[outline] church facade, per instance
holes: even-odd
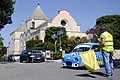
[[[59,10],[57,15],[53,18],[52,19],[48,19],[48,18],[44,13],[40,7],[38,4],[37,6],[33,13],[25,22],[21,23],[19,27],[13,32],[10,35],[10,39],[9,46],[7,51],[7,55],[14,54],[19,54],[24,50],[26,49],[26,41],[33,39],[36,39],[43,40],[44,43],[45,31],[48,27],[54,27],[52,26],[58,27],[62,27],[66,28],[66,31],[69,38],[73,36],[78,37],[85,37],[87,36],[86,33],[81,33],[80,31],[80,27],[73,17],[70,14],[67,10]]]

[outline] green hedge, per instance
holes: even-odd
[[[6,57],[4,56],[0,56],[0,61],[5,61],[6,59]]]
[[[60,52],[55,52],[57,53],[53,52],[51,55],[51,56],[53,59],[54,60],[62,59],[62,53]]]

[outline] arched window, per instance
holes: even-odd
[[[31,23],[31,29],[34,29],[35,27],[35,22],[33,20]]]
[[[66,19],[62,19],[64,20],[61,20],[61,24],[62,26],[66,26],[66,25],[68,21]]]

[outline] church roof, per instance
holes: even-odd
[[[16,32],[25,32],[26,30],[26,24],[25,23],[21,23],[20,25],[16,30]]]
[[[32,15],[32,16],[29,17],[29,19],[37,19],[44,20],[48,20],[48,18],[44,13],[40,7],[39,4],[38,4]]]

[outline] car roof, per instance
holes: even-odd
[[[83,46],[83,44],[88,45],[99,45],[99,43],[82,43]]]
[[[99,43],[80,43],[82,44],[78,44],[75,48],[82,46],[80,47],[89,47],[95,45],[99,45]]]

